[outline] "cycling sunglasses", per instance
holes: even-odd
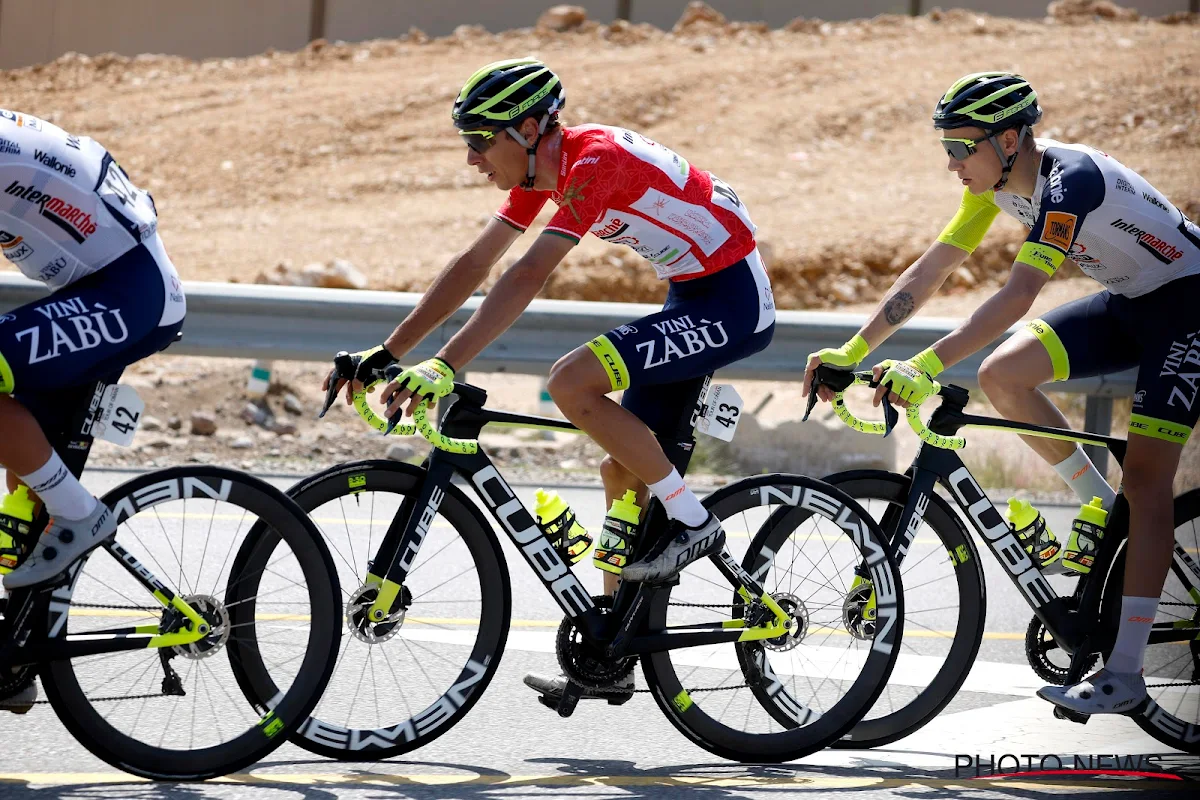
[[[952,158],[958,161],[963,161],[976,152],[978,145],[988,140],[991,136],[985,134],[982,138],[974,139],[940,138],[940,140],[947,155]]]
[[[472,131],[460,131],[459,133],[469,148],[479,154],[484,154],[494,146],[497,140],[496,137],[500,131],[488,130],[474,130]]]

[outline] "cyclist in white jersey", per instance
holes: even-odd
[[[1055,309],[1008,340],[983,362],[978,382],[996,408],[1009,419],[1066,428],[1069,422],[1037,387],[1048,382],[1139,368],[1127,453],[1123,466],[1123,489],[1131,510],[1121,624],[1106,667],[1073,687],[1044,687],[1038,695],[1059,705],[1087,714],[1135,711],[1147,696],[1141,673],[1145,650],[1174,546],[1172,485],[1182,449],[1200,415],[1200,313],[1193,300],[1200,295],[1200,229],[1145,179],[1100,150],[1033,137],[1032,128],[1042,117],[1036,94],[1023,77],[991,71],[964,76],[943,95],[932,118],[948,156],[948,167],[965,186],[961,209],[932,246],[902,275],[851,342],[809,355],[804,392],[820,362],[851,369],[926,302],[982,240],[990,224],[1002,210],[1030,229],[1005,285],[954,332],[906,362],[884,361],[874,369],[883,382],[874,399],[877,405],[888,390],[902,407],[926,399],[939,372],[982,348],[1021,318],[1061,263],[1069,258],[1106,290]],[[1116,495],[1077,444],[1030,437],[1027,441],[1086,503],[1098,495],[1109,508]]]
[[[60,407],[73,389],[97,380],[114,382],[126,366],[170,344],[181,327],[187,307],[178,276],[158,236],[156,211],[150,195],[136,187],[104,147],[88,137],[76,136],[32,115],[0,109],[0,252],[27,276],[50,286],[52,295],[0,316],[0,463],[6,468],[9,494],[0,501],[0,572],[6,590],[26,587],[58,577],[78,558],[114,534],[116,525],[111,512],[81,485],[49,443],[45,432],[66,424]],[[12,511],[30,500],[43,502],[52,522],[36,541],[28,541],[30,513]]]

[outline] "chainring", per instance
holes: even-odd
[[[568,617],[560,624],[556,636],[556,652],[560,667],[569,680],[581,686],[594,689],[608,688],[628,677],[636,665],[638,656],[629,656],[614,660],[587,642],[575,625],[572,619]],[[608,595],[592,596],[593,603],[604,612],[612,608],[613,598]]]
[[[1071,659],[1071,655],[1061,648],[1048,633],[1043,622],[1035,615],[1031,620],[1027,629],[1025,639],[1025,650],[1028,662],[1038,677],[1053,685],[1066,685]],[[1093,655],[1087,666],[1083,671],[1085,675],[1090,674],[1099,661],[1099,655]],[[1064,665],[1057,664],[1049,658],[1051,653],[1058,653]]]

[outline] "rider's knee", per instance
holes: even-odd
[[[606,455],[602,460],[600,466],[601,478],[606,486],[625,483],[632,479],[637,480],[635,476],[619,462],[610,455]]]
[[[1000,351],[996,351],[984,359],[978,371],[977,376],[981,390],[991,399],[1015,392],[1023,392],[1034,388],[1037,384],[1031,384],[1015,359]]]
[[[1157,504],[1164,498],[1169,498],[1173,495],[1174,469],[1157,457],[1139,458],[1136,453],[1129,453],[1124,461],[1122,473],[1122,490],[1131,505],[1137,505],[1139,501]]]

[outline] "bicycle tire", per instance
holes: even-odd
[[[338,646],[337,583],[330,555],[314,525],[295,503],[277,489],[251,475],[217,467],[198,465],[172,468],[142,475],[108,492],[101,500],[114,510],[119,526],[147,511],[158,517],[157,504],[167,500],[196,497],[202,503],[213,496],[195,488],[201,485],[224,494],[222,500],[254,514],[291,548],[305,580],[310,610],[304,654],[295,677],[286,691],[273,693],[269,702],[250,702],[253,713],[262,715],[259,721],[231,740],[203,748],[175,748],[149,745],[116,728],[92,703],[81,685],[74,661],[64,660],[43,664],[41,675],[47,698],[66,728],[90,752],[119,769],[156,780],[201,780],[226,774],[250,766],[287,741],[288,734],[307,719],[331,673]],[[233,669],[240,649],[240,634],[234,635],[231,628],[225,643],[234,642],[234,646],[226,648]],[[86,562],[77,570],[65,595],[68,601],[86,567]],[[175,705],[164,732],[171,728]],[[184,527],[186,537],[187,514],[185,504]]]
[[[883,746],[912,734],[936,717],[955,696],[968,676],[981,646],[986,622],[986,591],[981,562],[971,537],[947,501],[934,492],[923,516],[924,524],[934,532],[940,544],[934,546],[942,553],[957,553],[951,564],[957,583],[959,613],[949,652],[928,684],[907,702],[901,703],[893,697],[891,687],[886,688],[876,704],[892,710],[879,717],[865,717],[832,747],[846,749],[868,749]],[[855,470],[828,476],[823,480],[843,490],[862,505],[871,499],[889,504],[881,525],[890,541],[911,489],[911,476],[876,470]],[[911,550],[898,568],[909,596],[905,614],[908,622],[916,613],[910,598],[913,592],[931,584],[925,581],[914,583],[905,569],[906,564],[912,569],[929,556],[916,557]],[[901,646],[915,654],[909,638]],[[903,664],[905,653],[901,652],[899,661]]]
[[[425,709],[406,717],[404,709],[408,702],[403,693],[404,675],[397,676],[391,691],[399,690],[405,706],[397,702],[387,722],[367,728],[340,724],[329,718],[322,719],[322,705],[291,735],[292,742],[312,753],[341,760],[381,760],[408,752],[432,742],[462,720],[486,690],[499,665],[507,640],[511,611],[511,589],[505,558],[493,529],[475,503],[453,484],[447,486],[438,513],[462,539],[480,580],[479,632],[456,679]],[[419,467],[383,459],[342,464],[299,482],[288,493],[310,515],[323,506],[350,496],[360,499],[368,493],[381,492],[409,498],[419,490],[427,472]],[[327,542],[339,556],[334,563],[344,565],[348,561],[335,544],[333,533],[318,521]],[[420,622],[405,621],[395,636],[404,637],[407,629],[420,636]],[[420,592],[420,584],[413,577],[422,562],[419,555],[405,585]],[[423,545],[422,554],[434,551],[432,532]],[[344,608],[349,594],[345,583],[338,608]],[[339,688],[339,678],[336,672],[326,694]],[[349,631],[345,650],[356,645]],[[382,651],[387,641],[366,646]],[[418,662],[419,673],[428,677],[428,671]],[[420,604],[420,595],[413,597],[414,607]],[[439,524],[431,520],[430,530]],[[367,569],[365,562],[355,568]]]
[[[1164,674],[1180,662],[1177,643],[1166,643],[1148,646],[1144,658],[1144,675],[1152,702],[1133,718],[1142,730],[1167,746],[1193,754],[1200,754],[1200,686],[1197,682],[1200,671],[1200,645],[1194,639],[1186,645],[1191,649],[1191,663],[1184,662],[1178,669],[1193,669],[1182,685],[1191,685],[1176,702],[1169,702],[1161,691]],[[1191,592],[1200,592],[1200,580],[1195,577],[1196,564],[1180,566],[1176,556],[1168,573],[1155,623],[1190,619],[1192,627],[1200,627],[1200,605]],[[1194,489],[1174,498],[1175,540],[1183,545],[1186,552],[1195,553],[1200,545],[1200,489]],[[1127,539],[1121,547],[1106,578],[1100,612],[1101,628],[1115,631],[1119,625],[1123,588]],[[1166,606],[1166,602],[1178,604],[1190,596],[1193,602],[1180,613],[1177,605]],[[1190,718],[1175,716],[1185,705],[1191,710]],[[1102,654],[1107,663],[1112,648],[1110,644]]]
[[[862,561],[871,564],[871,574],[881,588],[890,585],[896,590],[879,592],[878,626],[849,690],[828,708],[813,713],[812,698],[803,703],[796,699],[795,672],[790,693],[772,665],[762,642],[734,643],[739,667],[753,696],[744,703],[749,717],[756,703],[768,713],[767,732],[738,731],[709,714],[696,699],[698,693],[721,691],[720,686],[688,691],[682,681],[695,679],[698,668],[686,669],[687,649],[651,653],[642,657],[644,677],[659,707],[676,728],[701,747],[720,757],[743,762],[783,762],[803,757],[824,748],[844,735],[871,707],[889,677],[899,651],[903,625],[903,594],[892,555],[878,526],[848,495],[821,481],[803,476],[774,474],[748,478],[722,488],[705,499],[703,504],[723,522],[728,536],[736,529],[734,515],[762,508],[775,498],[799,516],[841,519],[834,545],[850,543],[847,561],[851,570]],[[645,628],[653,631],[666,627],[671,593],[680,590],[680,585],[660,589],[651,606]],[[766,570],[747,561],[742,565],[760,580]],[[721,710],[722,719],[736,695]],[[676,658],[684,669],[676,669]]]

